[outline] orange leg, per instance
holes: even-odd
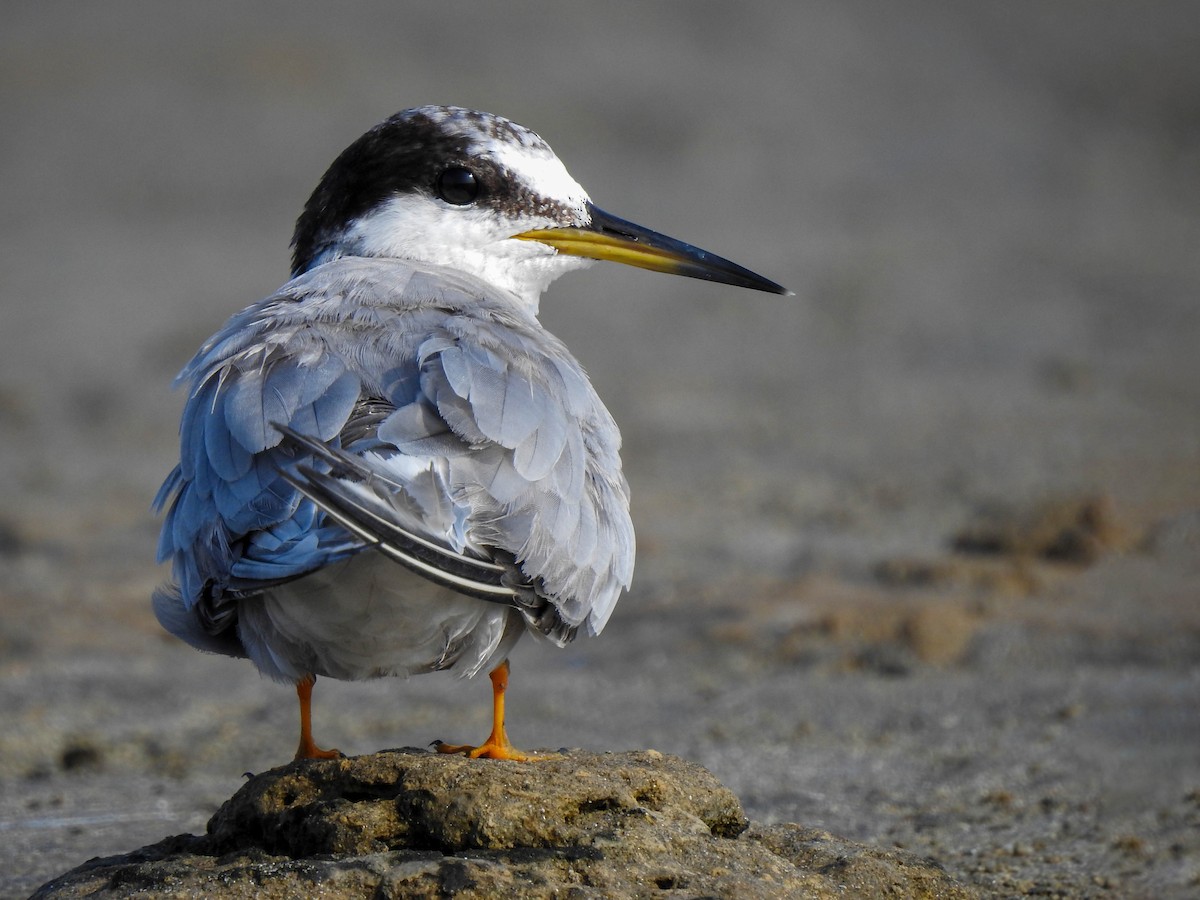
[[[315,675],[309,675],[295,683],[300,706],[300,716],[301,732],[299,745],[296,754],[295,759],[324,759],[339,758],[343,755],[337,749],[325,750],[318,747],[313,739],[311,724],[311,702],[313,686],[315,682]]]
[[[491,733],[486,741],[479,746],[463,745],[449,745],[439,741],[433,742],[438,753],[461,753],[473,758],[483,758],[522,761],[533,761],[548,758],[524,753],[511,745],[507,736],[504,723],[505,716],[504,699],[508,683],[509,664],[506,659],[489,676],[493,686],[494,721]]]

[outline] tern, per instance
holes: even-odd
[[[153,609],[164,628],[198,649],[248,659],[267,677],[295,685],[300,705],[299,759],[339,756],[316,745],[311,726],[311,692],[317,676],[351,680],[449,670],[468,677],[489,670],[493,688],[493,731],[479,746],[436,744],[438,751],[501,759],[530,759],[509,743],[503,717],[509,652],[527,631],[562,647],[580,633],[599,635],[633,576],[635,548],[617,426],[571,352],[537,320],[540,296],[558,276],[601,259],[778,294],[785,288],[723,258],[597,209],[541,136],[501,116],[454,107],[428,106],[398,112],[356,139],[327,169],[295,225],[291,279],[274,293],[231,317],[199,350],[175,381],[189,388],[180,424],[180,460],[157,494],[155,509],[167,508],[158,548],[159,562],[171,560],[172,578],[153,592]]]

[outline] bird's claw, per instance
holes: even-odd
[[[522,762],[542,761],[555,758],[554,755],[541,755],[528,753],[518,749],[507,743],[490,740],[478,746],[470,745],[450,745],[438,740],[431,743],[437,753],[450,754],[461,754],[473,759],[481,758]]]
[[[323,749],[319,747],[314,743],[310,743],[306,744],[302,742],[297,751],[295,759],[339,759],[344,758],[344,754],[338,749]]]

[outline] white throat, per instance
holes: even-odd
[[[589,266],[593,260],[561,254],[549,246],[534,241],[513,239],[510,234],[523,230],[521,223],[507,221],[488,208],[456,208],[422,195],[402,195],[393,198],[352,223],[345,233],[315,261],[316,265],[343,256],[390,257],[438,265],[462,271],[514,295],[529,312],[537,315],[541,293],[561,274]],[[524,228],[535,228],[540,222],[529,221]]]

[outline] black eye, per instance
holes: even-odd
[[[468,205],[474,202],[478,196],[480,190],[480,186],[474,174],[464,167],[452,166],[441,172],[436,180],[436,188],[438,196],[446,202],[455,205]]]

